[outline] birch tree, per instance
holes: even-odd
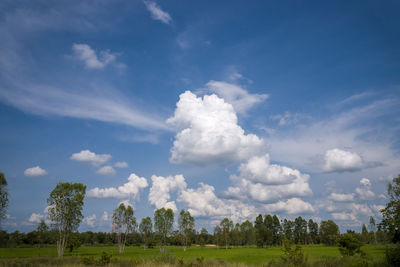
[[[126,207],[123,202],[114,210],[113,217],[113,226],[114,230],[117,234],[118,247],[119,251],[120,254],[124,252],[124,250],[126,242],[127,235],[135,230],[137,226],[136,219],[134,216],[134,212],[132,207],[128,205]]]
[[[49,206],[48,211],[48,215],[58,233],[57,242],[57,250],[59,258],[63,256],[70,234],[78,229],[79,225],[83,219],[82,210],[86,188],[87,187],[80,183],[67,183],[60,182],[51,192],[47,202]]]
[[[178,222],[179,227],[179,231],[182,237],[183,241],[183,247],[184,251],[186,251],[188,240],[193,232],[194,228],[194,219],[191,215],[189,211],[186,212],[182,209],[179,215]]]

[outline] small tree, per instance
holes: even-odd
[[[350,233],[341,234],[337,241],[339,248],[340,253],[344,256],[352,256],[356,253],[360,253],[360,248],[363,244],[354,236],[355,235]]]
[[[127,207],[122,203],[114,210],[113,215],[113,226],[114,230],[117,234],[118,249],[120,254],[124,252],[124,250],[128,233],[129,233],[135,230],[137,225],[136,220],[133,209],[131,206],[127,205]]]
[[[45,243],[45,239],[48,229],[49,229],[44,220],[41,220],[37,228],[37,234],[38,250],[38,254],[40,257],[40,251],[41,245]]]
[[[145,217],[147,218],[143,218],[139,226],[139,230],[143,237],[144,241],[144,251],[148,245],[149,246],[151,240],[152,234],[152,229],[153,227],[152,222],[150,217]]]
[[[397,178],[393,178],[392,183],[389,183],[387,189],[390,199],[385,208],[381,210],[382,216],[382,221],[380,224],[381,228],[386,231],[389,235],[391,237],[392,241],[396,243],[400,241],[400,173]]]
[[[191,215],[189,211],[186,212],[182,209],[179,215],[178,221],[179,231],[182,237],[184,251],[186,251],[186,248],[188,244],[188,241],[194,230],[194,219]]]
[[[0,222],[1,224],[1,220],[5,218],[6,216],[6,209],[8,205],[8,197],[7,182],[5,177],[3,173],[1,171],[0,174]]]
[[[80,183],[66,183],[60,182],[50,194],[50,196],[47,200],[49,207],[48,212],[50,220],[52,221],[58,233],[57,244],[57,248],[58,256],[63,257],[68,240],[69,236],[72,232],[76,231],[83,218],[82,211],[84,196],[85,196],[86,186]]]
[[[320,233],[321,243],[332,246],[336,244],[336,240],[339,235],[339,229],[338,225],[331,220],[327,220],[329,221],[322,221],[320,225]]]
[[[163,208],[156,210],[154,214],[154,226],[157,233],[160,237],[160,251],[164,251],[164,246],[166,245],[167,237],[171,234],[173,226],[174,216],[172,209],[168,209]]]

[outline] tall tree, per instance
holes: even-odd
[[[318,223],[313,221],[312,219],[309,219],[308,224],[308,229],[309,239],[312,244],[316,244],[319,243],[318,236]]]
[[[273,243],[273,220],[271,215],[270,214],[266,214],[264,217],[264,222],[265,230],[264,237],[264,241],[267,246],[271,246]]]
[[[45,238],[48,231],[48,227],[45,222],[44,220],[41,220],[37,228],[37,234],[38,250],[38,254],[40,257],[40,251],[41,245],[45,243]]]
[[[183,239],[183,247],[185,252],[188,244],[188,241],[194,230],[194,219],[191,215],[189,211],[186,212],[182,209],[179,215],[178,220],[179,231]]]
[[[294,222],[294,231],[293,229],[294,237],[294,242],[297,244],[304,244],[306,243],[307,235],[307,221],[300,216],[296,218]]]
[[[381,210],[382,216],[382,221],[380,224],[381,228],[388,233],[394,243],[400,242],[400,173],[397,178],[393,178],[392,182],[388,184],[387,192],[390,198],[388,203],[387,203],[385,208]]]
[[[6,216],[6,211],[8,204],[8,198],[7,181],[3,173],[1,171],[0,173],[0,222],[1,224],[1,220],[5,218]]]
[[[167,237],[171,234],[173,226],[174,216],[172,209],[168,209],[163,208],[156,210],[154,214],[154,226],[156,231],[160,238],[160,251],[164,251],[164,246],[166,245]]]
[[[327,220],[329,221],[321,221],[320,228],[320,235],[321,241],[323,244],[332,246],[336,244],[336,240],[339,235],[339,229],[338,225],[331,220]]]
[[[282,224],[284,237],[288,240],[293,240],[293,231],[294,223],[292,221],[285,219],[284,219]]]
[[[78,229],[79,225],[83,218],[82,211],[83,204],[86,188],[87,187],[80,183],[67,183],[59,182],[55,188],[51,192],[47,202],[49,206],[48,212],[49,218],[53,223],[58,233],[57,244],[57,248],[58,256],[63,257],[68,240],[70,234]]]
[[[282,228],[278,217],[276,216],[278,215],[274,215],[272,218],[272,227],[273,241],[273,245],[281,245],[282,243]]]
[[[228,248],[230,233],[232,231],[233,227],[233,222],[227,218],[225,218],[221,221],[220,226],[224,240],[226,250]]]
[[[146,217],[141,220],[141,222],[139,226],[139,230],[143,237],[144,241],[144,250],[145,250],[147,246],[148,246],[152,236],[152,229],[153,227],[152,222],[150,217]]]
[[[119,253],[123,253],[125,247],[127,236],[128,234],[136,229],[137,225],[136,218],[134,217],[134,213],[133,208],[129,205],[125,206],[125,205],[126,204],[122,203],[114,210],[113,215],[113,227],[116,233],[117,233],[117,237]]]
[[[256,218],[254,225],[256,233],[256,243],[258,247],[263,247],[265,244],[266,228],[264,222],[263,217],[260,213]]]
[[[253,244],[255,243],[255,230],[252,223],[249,221],[247,220],[240,225],[240,230],[242,234],[244,244],[248,247]]]

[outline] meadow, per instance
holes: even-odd
[[[213,261],[219,263],[259,266],[274,261],[279,261],[283,255],[282,247],[257,248],[255,247],[237,247],[231,248],[203,247],[191,246],[185,252],[180,246],[169,246],[165,248],[165,253],[161,254],[159,248],[153,248],[144,250],[142,247],[132,246],[126,247],[124,254],[119,254],[116,246],[82,246],[70,253],[68,251],[64,257],[67,262],[70,259],[75,259],[94,258],[100,258],[103,252],[112,255],[113,260],[120,260],[123,262],[132,261],[130,262],[150,261],[159,258],[162,254],[181,262],[199,262]],[[309,262],[313,262],[323,260],[329,261],[342,258],[337,246],[312,245],[302,245],[302,249]],[[27,247],[23,248],[0,248],[0,264],[4,265],[8,265],[12,259],[32,259],[39,258],[38,248],[34,247]],[[385,246],[379,245],[368,245],[361,248],[366,258],[376,262],[384,259],[385,255]],[[56,247],[47,246],[40,249],[40,258],[57,258]]]

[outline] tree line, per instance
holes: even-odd
[[[155,210],[153,218],[147,217],[138,222],[135,217],[133,207],[122,203],[113,211],[112,232],[85,232],[79,233],[77,230],[83,218],[82,211],[86,187],[80,183],[65,183],[59,182],[47,200],[49,206],[48,212],[51,223],[50,227],[42,220],[36,230],[28,233],[21,233],[17,231],[10,233],[0,230],[0,247],[7,247],[18,246],[27,244],[40,246],[44,244],[57,244],[58,256],[63,256],[66,249],[72,250],[82,244],[97,245],[102,244],[107,245],[114,244],[118,245],[119,250],[122,254],[126,245],[141,245],[145,249],[158,245],[162,252],[167,245],[180,245],[184,248],[193,244],[204,246],[213,245],[223,248],[227,248],[231,246],[256,246],[260,247],[283,246],[286,240],[296,244],[315,244],[336,245],[340,236],[338,224],[331,220],[321,221],[319,224],[311,219],[307,220],[300,216],[292,220],[285,219],[280,220],[277,215],[259,214],[253,222],[247,220],[243,222],[234,224],[229,218],[223,218],[219,224],[215,226],[211,234],[204,227],[199,231],[195,231],[195,220],[191,215],[189,211],[181,210],[178,216],[178,229],[173,229],[174,219],[174,214],[172,210],[163,208]],[[368,229],[364,223],[361,233],[348,230],[345,236],[363,243],[380,243],[399,242],[400,208],[400,175],[388,185],[389,202],[382,211],[382,223],[376,224],[374,218],[370,217]],[[0,172],[0,207],[7,207],[8,201],[6,187],[7,183],[3,174]],[[0,215],[5,214],[4,208],[1,209]]]

